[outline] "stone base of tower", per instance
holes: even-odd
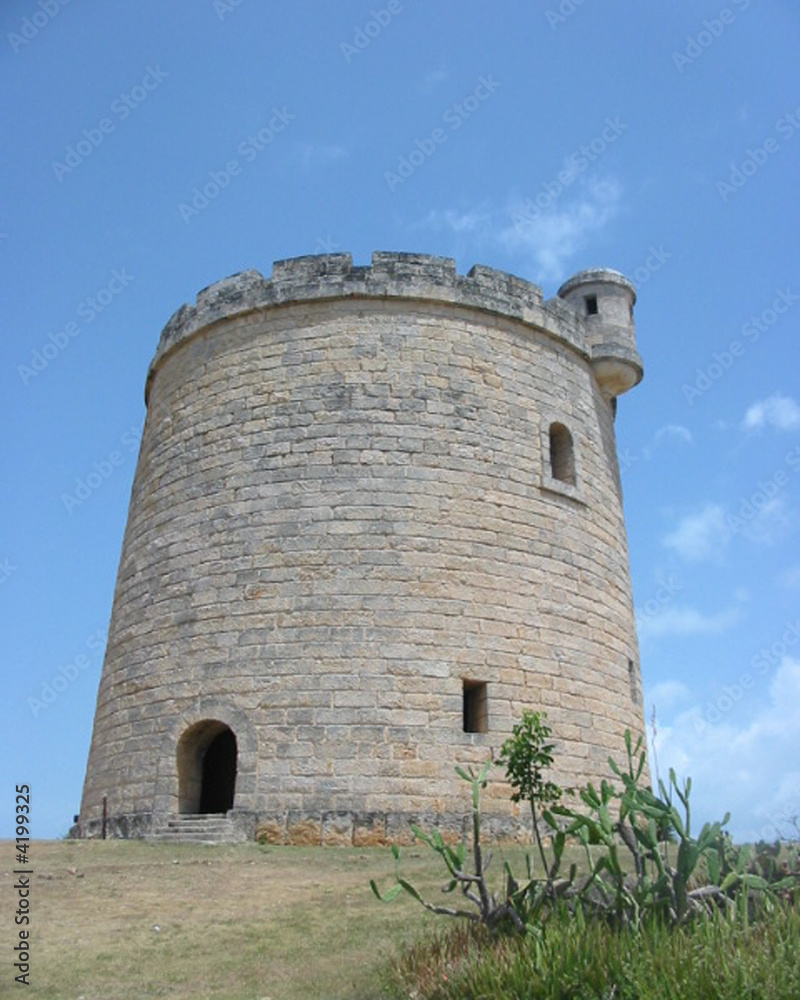
[[[142,839],[150,833],[154,825],[153,813],[143,812],[129,814],[109,815],[106,820],[105,827],[106,836],[110,839]],[[93,818],[84,821],[80,820],[72,826],[67,835],[69,839],[100,839],[103,835],[103,818]]]
[[[389,844],[408,845],[413,841],[412,824],[426,830],[436,828],[446,842],[451,843],[470,839],[472,823],[471,815],[456,813],[364,813],[341,811],[307,812],[290,811],[283,814],[259,819],[256,829],[256,839],[266,843],[280,844],[366,847]],[[514,817],[483,816],[482,828],[487,840],[498,841],[530,842],[531,830]]]
[[[109,815],[106,821],[106,838],[111,839],[142,839],[178,842],[208,839],[223,842],[247,842],[255,839],[257,816],[252,812],[240,810],[231,810],[226,813],[217,815],[140,813]],[[99,818],[76,822],[67,834],[70,839],[100,839],[103,835],[103,820]],[[206,838],[197,835],[211,831],[214,835]]]
[[[436,828],[448,844],[470,839],[472,822],[470,813],[364,813],[344,811],[288,811],[276,814],[261,814],[240,810],[232,810],[223,816],[230,829],[230,835],[222,839],[228,842],[256,841],[276,845],[365,847],[392,844],[404,845],[413,842],[412,824],[426,830]],[[182,816],[136,813],[107,816],[106,835],[108,839],[142,839],[175,842],[196,840],[186,822],[197,818],[190,814]],[[508,842],[529,843],[531,838],[530,825],[513,816],[483,815],[482,830],[487,840]],[[67,835],[71,839],[101,839],[103,830],[102,818],[76,822]],[[162,835],[167,829],[171,834],[168,838]]]

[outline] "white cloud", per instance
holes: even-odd
[[[675,437],[689,444],[693,444],[693,438],[689,429],[682,425],[677,425],[669,424],[659,429],[654,436],[654,444],[666,437]]]
[[[440,68],[425,75],[417,88],[423,93],[429,93],[437,87],[437,86],[449,78],[449,73],[444,68]]]
[[[686,684],[673,680],[668,680],[657,683],[645,693],[645,705],[654,705],[657,711],[667,711],[684,702],[690,697],[690,691]]]
[[[656,746],[662,778],[672,766],[680,776],[692,776],[694,812],[700,822],[722,818],[724,811],[732,812],[731,830],[740,839],[775,838],[777,826],[787,830],[791,816],[800,814],[800,772],[797,767],[797,735],[800,730],[800,661],[785,656],[768,685],[763,678],[750,678],[748,685],[742,685],[742,678],[732,679],[705,705],[696,705],[659,728]]]
[[[793,517],[786,503],[782,497],[774,497],[761,506],[753,517],[744,524],[743,533],[748,540],[765,545],[773,545],[786,535],[793,523]]]
[[[656,431],[650,443],[643,448],[643,454],[646,459],[650,459],[658,446],[663,442],[670,440],[681,442],[689,445],[693,445],[693,437],[689,429],[682,425],[668,424]]]
[[[700,511],[686,515],[678,523],[676,527],[663,538],[662,545],[672,550],[685,562],[694,563],[719,559],[734,536],[739,535],[754,544],[772,546],[782,540],[796,523],[796,517],[784,498],[779,496],[766,500],[757,507],[757,493],[750,499],[744,498],[733,515],[728,516],[721,505],[708,503]]]
[[[428,228],[437,230],[448,229],[455,234],[460,236],[466,234],[478,235],[488,233],[492,226],[492,212],[488,209],[473,209],[463,212],[450,209],[446,210],[431,210],[424,220],[413,227],[416,228]]]
[[[725,548],[730,538],[730,533],[723,508],[716,504],[707,504],[700,512],[685,516],[678,524],[676,528],[663,538],[663,545],[673,550],[686,562],[697,562],[719,555]]]
[[[736,608],[730,608],[708,616],[695,608],[687,607],[664,607],[652,615],[637,617],[637,627],[640,638],[668,636],[719,635],[729,630],[741,618],[740,611]]]
[[[319,167],[323,167],[336,162],[348,156],[348,152],[342,146],[307,143],[299,143],[296,147],[300,163],[303,169],[307,171]]]
[[[747,429],[759,428],[765,426],[771,426],[780,430],[791,430],[800,428],[800,405],[791,398],[776,393],[764,400],[755,403],[749,407],[744,417],[743,426]]]
[[[432,211],[412,228],[445,229],[462,238],[468,238],[472,245],[501,250],[518,255],[521,259],[518,270],[536,282],[561,281],[566,275],[569,261],[583,248],[590,236],[595,235],[617,215],[621,207],[622,187],[614,180],[601,180],[579,178],[569,192],[562,194],[547,210],[527,213],[517,200],[512,200],[502,209],[490,204],[464,211],[448,209]]]
[[[568,261],[587,243],[587,238],[603,229],[619,212],[623,189],[617,181],[591,179],[579,185],[573,198],[565,197],[531,219],[526,217],[524,208],[517,206],[511,214],[517,216],[517,221],[504,227],[498,234],[498,240],[505,249],[522,255],[528,260],[536,281],[559,280],[565,277]]]
[[[800,589],[800,562],[790,567],[781,573],[778,579],[781,586],[786,589],[791,591]]]

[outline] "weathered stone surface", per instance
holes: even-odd
[[[255,839],[266,844],[280,845],[288,843],[288,836],[285,823],[273,820],[268,820],[259,823],[256,828],[256,832]]]
[[[632,316],[635,293],[624,277],[601,269],[576,275],[548,302],[536,285],[481,265],[459,277],[451,260],[412,254],[375,254],[372,267],[356,267],[345,253],[275,263],[270,281],[252,270],[209,286],[167,323],[147,379],[148,409],[125,534],[77,835],[96,835],[105,793],[114,835],[141,836],[173,814],[199,811],[208,775],[206,756],[230,731],[235,739],[235,789],[202,811],[234,811],[251,837],[262,834],[271,842],[356,843],[408,838],[408,818],[437,823],[449,839],[461,833],[469,794],[453,765],[479,764],[501,744],[525,707],[546,708],[557,740],[558,779],[570,785],[607,776],[607,754],[619,754],[625,728],[643,732],[640,678],[614,432],[614,393],[641,376]],[[515,837],[519,816],[499,784],[487,790],[487,832]],[[463,731],[464,684],[485,684],[485,732]]]
[[[299,845],[320,845],[322,840],[322,825],[319,819],[315,819],[301,814],[290,814],[287,823],[287,843]]]
[[[355,817],[353,827],[353,845],[360,847],[374,846],[386,843],[386,814],[370,814]]]
[[[321,830],[321,841],[324,846],[349,846],[353,844],[354,836],[353,814],[346,812],[329,812],[322,815]]]

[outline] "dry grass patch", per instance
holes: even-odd
[[[360,1000],[381,997],[377,971],[398,945],[417,936],[429,919],[411,899],[383,907],[367,886],[371,876],[386,882],[392,878],[392,857],[386,848],[322,848],[148,844],[140,841],[57,841],[32,844],[31,997],[62,1000],[138,1000],[161,997],[197,1000],[220,997],[226,1000],[290,1000],[314,998]],[[428,892],[435,893],[441,881],[435,859],[415,849],[405,850],[403,870]],[[4,867],[0,889],[4,913],[12,911],[12,844],[3,844]],[[0,997],[15,983],[7,970],[0,985]]]

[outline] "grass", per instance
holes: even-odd
[[[380,997],[379,969],[398,948],[434,920],[409,898],[384,907],[373,897],[368,885],[370,876],[391,882],[394,864],[388,849],[265,847],[257,845],[170,845],[112,840],[35,842],[31,846],[32,888],[32,996],[49,1000],[137,1000],[148,998],[251,1000],[295,1000],[312,998],[364,1000]],[[435,860],[412,849],[404,851],[404,870],[429,892],[436,892],[441,881]],[[0,904],[5,915],[13,911],[13,844],[0,842],[4,864],[0,881]],[[14,984],[9,961],[0,980],[0,997],[10,996]]]
[[[253,1000],[382,1000],[388,996],[434,1000],[481,998],[541,1000],[798,1000],[800,996],[800,914],[779,917],[751,931],[719,923],[671,936],[657,931],[636,939],[596,926],[583,930],[575,920],[551,924],[540,953],[531,939],[489,939],[473,928],[427,914],[405,895],[386,906],[376,901],[367,884],[373,876],[384,889],[394,881],[393,861],[388,848],[323,848],[149,844],[139,841],[39,841],[32,844],[32,997],[48,1000],[139,1000],[146,998]],[[428,898],[435,899],[443,880],[440,860],[426,849],[405,848],[401,870]],[[0,881],[0,905],[5,914],[13,912],[13,844],[0,842],[5,865]],[[0,981],[0,997],[16,995],[9,961]],[[523,870],[521,847],[504,852],[518,872]],[[496,878],[501,872],[502,856],[494,864]]]
[[[599,922],[585,927],[573,917],[556,919],[547,926],[543,939],[493,938],[479,928],[449,927],[409,949],[393,965],[394,996],[422,1000],[654,1000],[798,1000],[800,996],[800,912],[787,909],[750,928],[718,919],[673,932],[657,925],[639,934],[616,932]]]

